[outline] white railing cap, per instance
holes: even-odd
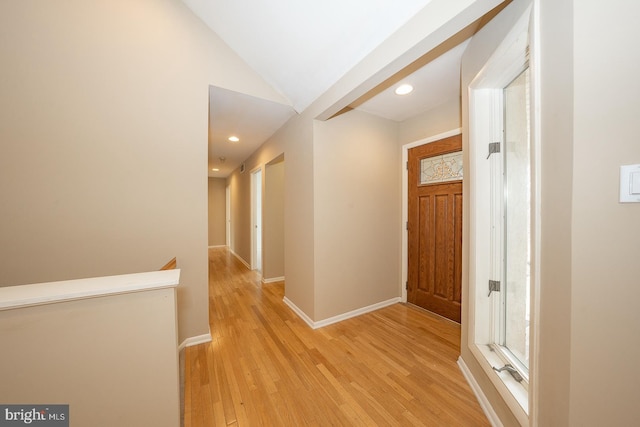
[[[0,311],[39,305],[122,294],[176,287],[179,283],[180,269],[168,270],[81,279],[13,286],[0,287]]]

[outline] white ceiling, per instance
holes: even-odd
[[[432,0],[333,0],[311,1],[289,0],[182,0],[242,58],[269,83],[287,97],[296,111],[301,112],[356,64],[428,4]]]
[[[355,108],[378,116],[401,122],[426,112],[453,99],[458,99],[460,95],[460,70],[461,56],[469,42],[467,40],[438,57],[424,66]],[[406,83],[412,85],[415,89],[407,95],[399,96],[395,94],[395,89],[400,85]]]
[[[432,0],[325,0],[321,2],[306,2],[298,0],[272,0],[268,2],[257,0],[183,0],[196,14],[260,75],[291,102],[290,106],[280,104],[219,88],[210,88],[209,177],[226,177],[246,159],[297,111],[301,112],[368,54]],[[392,92],[397,84],[366,100],[350,106],[394,121],[403,121],[460,96],[459,87],[460,57],[466,46],[466,41],[402,79],[399,83],[410,82],[416,89],[406,97],[399,97]],[[240,143],[232,144],[226,140],[233,133],[241,139]],[[220,168],[218,172],[211,171],[213,167]],[[223,164],[218,157],[226,158]]]

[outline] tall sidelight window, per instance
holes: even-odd
[[[532,22],[532,5],[522,4],[522,15],[514,21],[514,25],[469,84],[469,167],[464,170],[470,175],[469,225],[469,291],[471,306],[469,313],[469,349],[488,378],[522,425],[531,424],[529,416],[536,403],[537,382],[535,349],[539,316],[537,301],[539,258],[539,184],[541,176],[539,145],[537,130],[536,52],[529,43],[536,38],[530,30]]]
[[[501,191],[496,196],[501,198],[502,209],[498,211],[494,221],[501,223],[502,232],[501,265],[501,291],[495,294],[493,303],[498,306],[499,317],[494,331],[493,344],[503,356],[506,362],[514,366],[525,380],[528,380],[529,358],[531,251],[531,154],[530,134],[529,69],[527,68],[514,79],[503,91],[503,130],[504,134],[501,165],[494,172],[498,181],[502,180]]]

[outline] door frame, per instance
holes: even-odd
[[[406,303],[407,301],[408,264],[408,232],[407,228],[408,218],[408,153],[409,149],[433,142],[449,137],[457,135],[462,133],[462,128],[456,128],[431,137],[409,143],[402,146],[402,161],[401,165],[402,169],[402,220],[401,225],[402,229],[401,272],[401,301]]]

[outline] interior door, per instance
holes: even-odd
[[[461,317],[462,197],[462,176],[461,135],[457,135],[410,149],[408,155],[408,270],[407,301],[459,323]]]

